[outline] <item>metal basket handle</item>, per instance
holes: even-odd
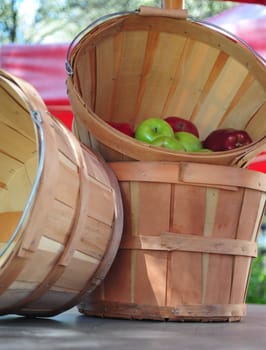
[[[78,40],[79,39],[86,33],[97,25],[111,18],[122,16],[122,15],[133,14],[137,12],[137,10],[133,11],[125,11],[117,12],[105,15],[98,18],[94,21],[92,22],[77,34],[70,43],[66,54],[65,68],[66,72],[69,76],[73,76],[73,69],[70,63],[70,56],[72,49]]]
[[[73,69],[70,63],[70,56],[72,49],[77,41],[86,33],[97,25],[109,19],[125,15],[136,14],[143,16],[162,16],[180,19],[185,19],[189,16],[187,10],[179,9],[175,9],[159,8],[148,6],[141,6],[137,9],[132,11],[125,11],[117,12],[105,15],[100,17],[91,23],[87,26],[74,37],[69,46],[66,55],[65,68],[66,72],[69,76],[73,76]]]

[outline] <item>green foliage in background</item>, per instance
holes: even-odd
[[[162,0],[80,0],[0,0],[0,44],[15,42],[23,44],[28,43],[36,43],[67,42],[72,40],[74,36],[94,20],[104,15],[116,12],[125,11],[133,11],[137,9],[142,5],[161,7]],[[190,16],[199,19],[206,18],[231,7],[237,5],[237,3],[228,1],[225,2],[212,0],[184,0],[184,7],[188,9]]]
[[[249,285],[247,297],[246,302],[252,304],[266,304],[266,256],[261,253],[263,252],[260,252],[257,258],[253,260],[252,267],[251,275]]]

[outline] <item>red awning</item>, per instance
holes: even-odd
[[[245,41],[252,48],[260,55],[266,60],[266,7],[260,5],[244,4],[240,4],[240,5],[233,7],[207,19],[208,22],[216,25],[226,30]]]
[[[262,152],[249,164],[248,169],[257,171],[262,172],[266,174],[266,150]]]
[[[266,5],[266,0],[217,0],[220,1],[229,1],[241,3],[249,3]]]
[[[68,44],[23,45],[10,44],[0,47],[0,67],[21,78],[29,82],[38,92],[47,106],[50,112],[61,120],[71,129],[71,126],[73,117],[70,104],[67,96],[65,80],[66,80],[65,63],[66,55]]]

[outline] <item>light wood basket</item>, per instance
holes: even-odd
[[[67,65],[68,76],[67,83],[69,96],[75,117],[74,127],[75,133],[82,142],[97,150],[109,161],[131,160],[174,161],[190,161],[198,163],[221,164],[234,164],[240,161],[240,166],[245,165],[250,160],[244,156],[251,152],[252,158],[258,152],[266,147],[266,72],[265,61],[242,41],[212,25],[195,21],[189,18],[184,10],[179,10],[141,7],[138,12],[106,16],[90,26],[74,39],[68,50]],[[135,128],[142,120],[152,117],[164,118],[169,115],[177,115],[195,123],[199,130],[201,139],[205,139],[210,132],[218,128],[233,128],[246,130],[253,139],[253,144],[230,151],[210,153],[192,153],[176,152],[140,142],[121,133],[108,125],[105,121],[128,122]]]
[[[79,306],[79,312],[89,316],[182,321],[239,321],[246,313],[245,301],[248,285],[252,259],[257,255],[257,237],[265,209],[266,191],[266,175],[254,171],[221,165],[209,165],[193,162],[114,162],[109,164],[119,180],[124,205],[125,221],[121,244],[113,265],[103,282],[91,293],[84,296]]]
[[[122,200],[117,179],[101,158],[81,144],[66,127],[50,115],[39,95],[30,84],[4,71],[0,71],[0,99],[1,103],[0,120],[0,300],[0,315],[12,313],[22,315],[51,316],[61,312],[77,304],[84,292],[96,287],[104,277],[110,267],[117,252],[122,234],[123,218]]]

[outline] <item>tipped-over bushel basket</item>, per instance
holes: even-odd
[[[175,162],[155,162],[132,161],[109,163],[119,180],[124,204],[125,220],[122,239],[118,253],[112,266],[103,282],[91,293],[84,296],[79,306],[80,312],[92,316],[163,320],[222,321],[238,321],[245,315],[246,309],[245,301],[248,285],[252,259],[257,255],[257,237],[265,209],[266,189],[266,175],[250,170],[228,166]]]
[[[80,143],[67,128],[53,117],[49,115],[43,102],[32,86],[4,71],[0,71],[0,99],[1,103],[0,122],[0,314],[16,314],[42,316],[50,316],[62,312],[78,303],[83,293],[94,288],[104,278],[114,259],[121,239],[123,220],[123,211],[120,191],[116,177],[102,159]]]
[[[75,132],[82,141],[96,149],[109,161],[127,160],[188,161],[221,164],[230,164],[235,163],[248,152],[265,148],[266,122],[266,70],[264,60],[257,55],[242,41],[215,27],[185,18],[182,10],[177,12],[177,18],[171,17],[176,15],[175,10],[161,9],[151,10],[141,7],[140,11],[112,16],[89,28],[87,32],[82,32],[69,48],[67,61],[68,81],[68,92],[75,117]],[[205,139],[210,132],[218,128],[245,129],[254,141],[249,145],[229,151],[206,153],[187,153],[177,152],[146,144],[129,137],[111,127],[106,121],[127,122],[135,128],[142,120],[153,117],[163,117],[175,115],[194,122],[198,128],[201,139]],[[243,159],[241,165],[247,163]]]

